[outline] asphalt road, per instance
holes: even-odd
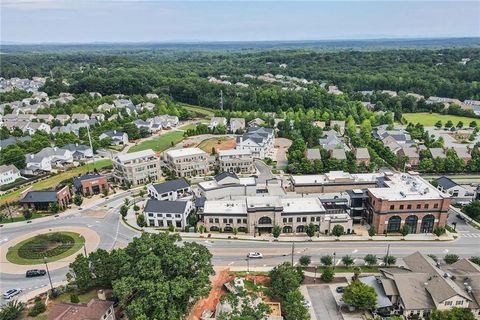
[[[379,258],[385,255],[390,243],[389,253],[399,258],[408,255],[417,250],[426,254],[434,254],[440,257],[447,253],[454,253],[462,257],[469,257],[475,255],[480,255],[480,230],[475,229],[453,216],[450,221],[457,220],[458,239],[451,242],[406,242],[402,241],[392,242],[367,241],[363,242],[294,242],[294,263],[302,255],[311,255],[313,263],[318,263],[322,255],[336,253],[337,261],[344,255],[349,255],[355,258],[356,263],[362,265],[362,257],[369,253],[376,254]],[[140,233],[124,226],[120,221],[118,211],[123,202],[124,195],[111,198],[103,203],[109,211],[105,218],[99,219],[87,215],[89,210],[46,221],[38,222],[34,221],[30,224],[25,224],[0,229],[0,241],[4,242],[17,237],[28,232],[53,227],[81,226],[90,228],[100,235],[100,241],[99,248],[111,250],[117,242],[127,243]],[[264,259],[249,260],[250,267],[271,267],[292,259],[292,243],[280,242],[225,240],[185,239],[185,241],[195,241],[207,246],[213,255],[212,263],[217,267],[234,267],[247,268],[246,254],[255,251],[263,253]],[[28,292],[40,287],[48,286],[48,277],[31,278],[27,279],[24,275],[19,275],[0,273],[0,288],[2,292],[12,288],[20,288]],[[66,280],[65,276],[68,271],[67,267],[50,271],[53,283]]]
[[[272,175],[271,167],[267,165],[262,161],[258,160],[254,160],[254,164],[258,172],[259,172],[258,177],[256,180],[258,184],[265,184],[267,180],[275,178],[274,177],[273,173]]]

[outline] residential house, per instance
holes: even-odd
[[[243,132],[243,131],[245,128],[245,119],[243,118],[231,118],[230,121],[230,130],[232,133],[236,133]]]
[[[156,107],[156,105],[150,102],[145,102],[137,105],[136,107],[138,110],[142,110],[153,111]]]
[[[151,199],[148,199],[143,212],[148,226],[162,228],[167,228],[171,225],[177,229],[184,230],[188,225],[187,218],[194,210],[194,203],[189,200],[181,201],[177,200],[171,201],[163,201]]]
[[[79,113],[73,113],[71,117],[72,122],[73,121],[80,122],[84,122],[89,120],[90,118],[87,114]]]
[[[344,149],[348,149],[348,148],[345,143],[344,138],[339,136],[339,133],[334,130],[330,130],[325,132],[323,137],[319,139],[319,144],[323,149],[327,150],[340,149],[340,148]]]
[[[429,149],[432,159],[440,158],[443,159],[447,158],[443,148],[431,148]]]
[[[452,198],[452,203],[467,204],[476,198],[476,190],[474,187],[465,185],[465,186],[460,185],[455,182],[449,178],[445,176],[441,176],[434,181],[436,181],[437,189],[445,193],[449,194]]]
[[[336,95],[340,95],[344,93],[336,86],[332,85],[330,86],[328,86],[328,93]]]
[[[69,185],[59,185],[53,190],[32,191],[28,191],[19,202],[24,208],[35,210],[39,210],[44,211],[49,210],[49,206],[55,202],[61,209],[65,209],[72,201],[72,195],[68,186]]]
[[[92,173],[90,174],[86,174],[73,178],[73,184],[77,193],[81,193],[82,195],[87,196],[95,195],[103,193],[106,189],[108,193],[108,188],[107,177],[104,175],[96,173]]]
[[[407,93],[406,96],[415,98],[415,99],[417,102],[423,99],[425,98],[423,97],[425,96],[414,93]]]
[[[99,105],[96,110],[99,112],[110,112],[116,108],[114,105],[106,103],[102,103],[104,104]]]
[[[388,95],[392,97],[396,97],[397,96],[397,92],[396,91],[386,90],[382,90],[381,93],[384,94]]]
[[[128,183],[135,186],[145,184],[149,182],[158,180],[161,175],[160,160],[152,149],[148,149],[142,151],[116,155],[112,160],[113,164],[113,179],[121,183]]]
[[[314,149],[307,149],[305,152],[305,154],[306,158],[313,161],[314,160],[321,160],[321,156],[320,149],[316,148],[312,148]]]
[[[375,288],[378,297],[390,300],[392,307],[385,309],[401,315],[409,319],[429,319],[430,313],[434,310],[450,310],[454,308],[467,308],[471,310],[475,319],[480,319],[479,309],[480,295],[480,267],[467,259],[461,259],[451,265],[443,265],[438,263],[430,257],[420,252],[416,252],[403,258],[405,269],[389,268],[381,269],[381,275],[376,277],[371,283],[379,285],[381,291]]]
[[[259,118],[256,118],[248,122],[248,127],[259,127],[265,124],[265,121]]]
[[[31,141],[33,139],[29,136],[21,137],[15,137],[11,136],[6,139],[2,140],[0,140],[0,150],[16,143],[19,142]]]
[[[70,123],[66,125],[59,127],[54,127],[51,131],[52,134],[61,133],[73,133],[78,136],[79,136],[80,130],[82,128],[86,128],[90,125],[86,122],[81,122],[83,123]]]
[[[64,124],[69,121],[70,121],[71,117],[67,114],[58,114],[60,115],[56,115],[55,119],[59,121],[63,124]]]
[[[153,130],[152,129],[153,123],[148,121],[140,120],[142,119],[138,119],[134,121],[133,122],[138,129],[144,128],[150,132],[150,134]]]
[[[273,129],[269,128],[259,127],[250,127],[247,132],[241,136],[237,137],[237,144],[236,149],[241,150],[250,150],[254,158],[258,158],[262,159],[273,156],[274,144],[274,133]]]
[[[189,183],[183,177],[178,179],[172,180],[161,183],[153,184],[149,184],[147,187],[147,191],[150,198],[157,200],[167,201],[171,201],[180,200],[186,198],[192,198],[192,190]]]
[[[313,122],[314,125],[322,129],[323,129],[327,126],[326,125],[325,121],[317,121]]]
[[[126,145],[128,142],[128,135],[125,133],[120,131],[114,130],[110,130],[112,131],[106,131],[102,133],[99,137],[99,140],[102,140],[106,138],[110,138],[111,140],[111,144],[114,145]]]
[[[39,131],[43,131],[47,133],[49,133],[51,132],[51,128],[49,124],[38,122],[28,122],[27,125],[21,130],[25,133],[29,133],[27,134],[32,135],[36,132]]]
[[[94,320],[116,320],[113,301],[93,299],[86,303],[74,303],[62,302],[56,303],[49,307],[48,316],[48,320],[79,320],[83,319]]]
[[[336,130],[335,129],[337,126],[338,128],[338,132],[342,135],[344,134],[345,130],[345,121],[331,120],[330,123],[330,129]]]
[[[466,147],[453,147],[458,157],[463,160],[466,165],[472,158],[469,149]]]
[[[368,188],[368,193],[369,199],[367,203],[367,222],[374,227],[378,234],[389,233],[399,233],[401,229],[404,225],[409,226],[409,233],[432,233],[435,227],[444,227],[447,221],[448,213],[451,200],[450,196],[440,191],[417,174],[397,173],[399,174],[388,174],[382,182],[380,187]]]
[[[155,99],[160,97],[156,94],[151,93],[147,93],[146,96],[147,99]]]
[[[341,160],[346,160],[347,158],[346,153],[344,149],[331,149],[330,152],[330,156],[332,159]]]
[[[132,101],[127,99],[117,99],[113,101],[113,102],[116,108],[117,108],[120,110],[124,110],[126,111],[128,115],[135,114],[137,113],[136,108]]]
[[[54,117],[52,115],[48,114],[37,114],[37,117],[38,121],[46,123],[51,123],[54,119]]]
[[[152,128],[158,128],[158,124],[160,126],[160,130],[162,128],[172,128],[177,126],[179,122],[178,116],[162,115],[161,116],[157,116],[153,118],[149,118],[145,121],[152,122]]]
[[[42,149],[42,150],[35,154],[26,154],[26,165],[25,172],[46,171],[52,171],[52,167],[64,167],[65,165],[73,163],[73,155],[72,151],[63,148],[53,147],[47,147]]]
[[[252,196],[256,196],[257,185],[254,177],[238,177],[234,172],[223,172],[216,175],[212,180],[201,182],[198,184],[200,195],[203,198],[207,200],[230,199],[233,197]]]
[[[91,120],[95,120],[99,122],[103,122],[105,119],[105,115],[102,113],[92,113],[90,117]]]
[[[369,152],[367,148],[355,148],[353,151],[353,153],[357,163],[358,164],[364,163],[367,167],[370,163],[370,156]]]
[[[220,171],[225,172],[248,173],[255,172],[255,168],[254,163],[253,156],[250,150],[244,150],[235,149],[231,150],[220,150],[217,152],[217,156],[219,168]]]
[[[21,178],[20,171],[13,165],[0,165],[0,186],[3,185],[9,184],[14,182],[18,179]]]
[[[212,129],[217,127],[220,126],[226,127],[227,125],[227,119],[224,117],[212,117],[212,118],[208,126],[209,129]]]
[[[417,151],[417,148],[413,147],[403,147],[397,152],[398,156],[407,157],[408,159],[407,164],[411,167],[415,167],[419,165],[420,161],[420,156]]]
[[[182,177],[191,177],[199,175],[206,175],[209,171],[208,154],[202,150],[198,148],[185,148],[181,149],[174,149],[168,150],[165,154],[165,159],[171,169],[175,172],[177,176]]]
[[[79,161],[89,159],[93,157],[94,156],[92,148],[86,145],[84,145],[76,143],[77,144],[68,144],[62,147],[63,148],[71,151],[74,160]]]

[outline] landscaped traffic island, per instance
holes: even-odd
[[[73,232],[52,232],[38,235],[27,239],[9,248],[6,257],[9,262],[21,265],[32,265],[44,263],[46,258],[47,262],[57,261],[72,255],[81,249],[85,242],[84,237],[77,233]]]

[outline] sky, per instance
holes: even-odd
[[[265,41],[356,39],[401,38],[480,37],[480,1],[414,0],[395,1],[391,0],[374,1],[348,0],[327,1],[323,0],[298,1],[294,0],[268,0],[264,1],[230,0],[205,1],[197,0],[184,1],[126,0],[0,0],[1,39],[1,43],[80,43],[103,42],[197,42],[220,41]]]

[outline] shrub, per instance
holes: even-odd
[[[60,233],[53,233],[49,234],[44,234],[36,236],[22,245],[18,249],[18,256],[22,258],[29,259],[41,259],[44,257],[52,257],[57,256],[68,250],[73,247],[75,241],[73,237],[69,235]],[[54,241],[58,246],[49,249]]]
[[[145,218],[143,214],[142,214],[138,215],[138,216],[136,220],[138,226],[141,227],[145,227],[146,225],[146,223]]]
[[[300,265],[303,267],[308,267],[306,266],[310,265],[311,261],[311,257],[309,256],[301,256],[299,260]]]
[[[24,215],[25,220],[29,220],[31,219],[33,215],[31,211],[28,209],[24,209],[22,212],[23,217]]]
[[[331,282],[334,278],[335,273],[332,267],[328,267],[324,269],[320,277],[323,281],[327,282]]]
[[[139,211],[140,209],[141,208],[137,205],[134,205],[133,208],[134,211]]]
[[[428,254],[427,256],[431,258],[433,261],[438,262],[438,257],[436,255],[432,254]]]
[[[123,215],[121,216],[125,218],[128,212],[128,207],[124,205],[122,205],[120,209],[120,214]]]
[[[372,266],[376,265],[377,263],[377,256],[373,254],[368,254],[364,257],[364,261],[365,261],[367,265]]]
[[[339,237],[344,234],[344,227],[341,225],[335,225],[332,230],[332,234],[337,237]]]
[[[446,230],[444,227],[436,227],[433,231],[434,234],[439,237],[444,234],[445,234]]]
[[[397,258],[391,255],[388,255],[383,258],[383,263],[384,261],[385,265],[389,266],[391,265],[395,265],[397,259],[395,259]]]
[[[168,229],[170,232],[174,232],[175,230],[175,228],[173,224],[169,224],[171,225],[168,225]]]
[[[73,303],[79,303],[80,301],[79,297],[77,296],[79,295],[73,294],[71,295],[70,296],[70,302]]]
[[[333,257],[330,255],[325,255],[320,258],[320,263],[321,261],[322,265],[327,266],[331,266],[333,263]]]
[[[375,230],[374,226],[372,226],[368,229],[368,233],[370,237],[374,236],[376,234],[376,230]]]
[[[80,196],[82,195],[76,194],[74,197],[73,201],[75,205],[80,206],[83,202],[83,198]]]
[[[459,256],[455,254],[448,254],[444,256],[444,259],[445,263],[450,264],[452,264],[458,261],[459,260]]]
[[[22,302],[20,302],[17,300],[14,300],[10,301],[1,307],[0,312],[0,319],[5,320],[14,320],[19,318],[25,306]]]
[[[346,268],[347,267],[348,267],[354,264],[354,260],[351,256],[347,255],[341,258],[342,262]]]
[[[30,310],[28,314],[30,317],[34,317],[46,311],[46,307],[43,301],[37,301],[33,307]]]
[[[479,265],[480,267],[480,256],[472,256],[469,260],[475,264]]]

